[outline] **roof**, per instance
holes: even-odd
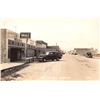
[[[59,46],[48,46],[47,48],[59,49]]]
[[[74,48],[74,50],[92,50],[94,48]]]
[[[47,46],[47,43],[41,40],[36,40],[36,43],[42,44],[46,44]]]

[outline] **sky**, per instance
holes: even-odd
[[[98,0],[91,0],[93,1],[87,0],[83,0],[85,1],[79,0],[68,0],[70,1],[62,0],[58,0],[60,1],[54,0],[49,1],[45,0],[38,0],[34,1],[30,0],[25,0],[23,3],[23,0],[19,1],[12,0],[6,1],[6,5],[4,0],[0,4],[1,9],[0,23],[0,27],[2,28],[4,27],[10,29],[19,33],[22,32],[31,32],[32,36],[31,39],[36,40],[43,40],[49,44],[50,45],[56,45],[56,42],[62,49],[66,49],[81,48],[100,48],[99,46],[100,38],[99,40],[100,34],[100,25],[99,8],[99,4]],[[3,4],[6,6],[4,10],[4,8]]]

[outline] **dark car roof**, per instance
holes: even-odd
[[[60,52],[58,51],[46,51],[49,52]]]

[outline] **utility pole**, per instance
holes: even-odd
[[[57,42],[56,45],[57,47]]]
[[[56,44],[56,52],[57,50],[57,42]]]
[[[25,49],[25,61],[26,63],[27,53],[27,46],[28,38],[26,38]]]

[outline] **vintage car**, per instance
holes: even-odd
[[[60,61],[58,60],[62,58],[62,53],[58,51],[48,51],[50,52],[46,52],[45,54],[40,54],[38,57],[38,61],[41,62],[41,61],[44,62],[50,60],[54,61],[55,60]]]

